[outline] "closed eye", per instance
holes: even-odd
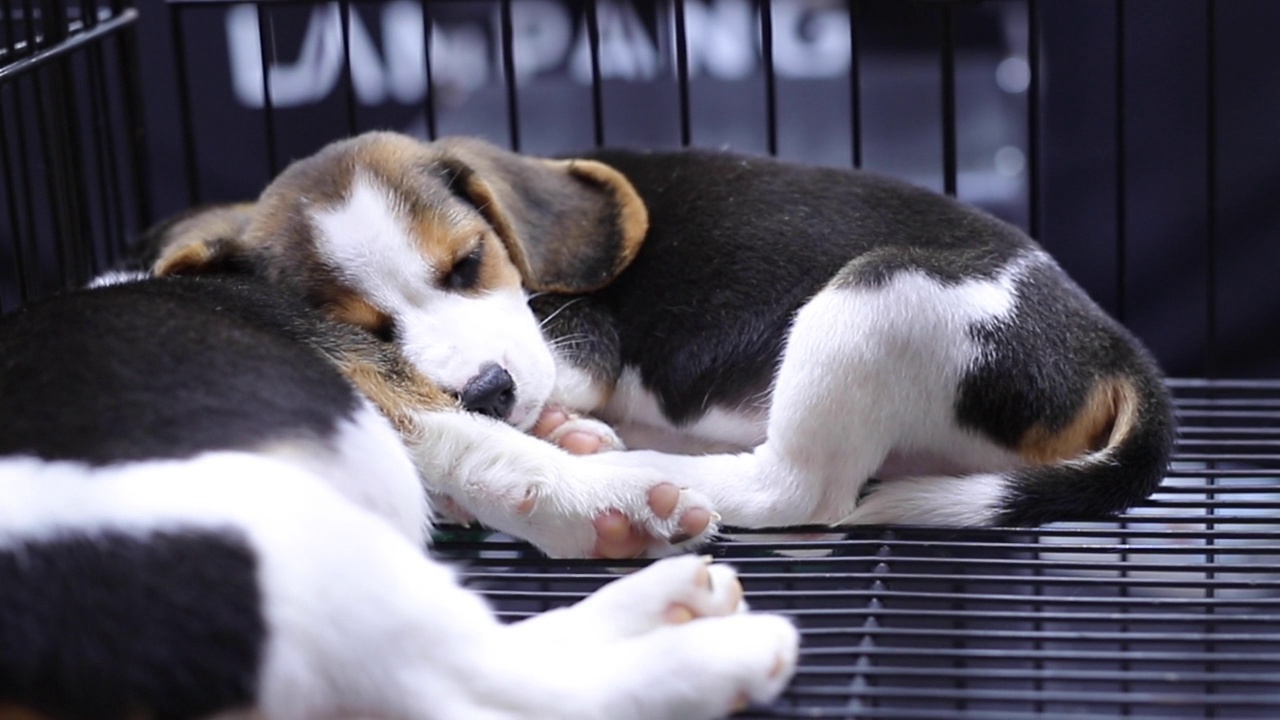
[[[445,276],[442,284],[447,289],[455,291],[462,291],[469,290],[475,287],[478,281],[483,257],[483,244],[477,244],[471,252],[457,260]]]
[[[374,326],[370,330],[373,335],[380,341],[386,343],[390,343],[395,341],[397,337],[397,331],[396,324],[393,318],[388,315],[382,315]]]

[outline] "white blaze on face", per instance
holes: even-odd
[[[516,386],[516,403],[508,422],[525,430],[533,425],[554,384],[554,361],[519,285],[479,290],[467,295],[439,287],[438,279],[447,268],[435,267],[412,232],[405,211],[394,194],[374,179],[358,172],[345,202],[313,213],[318,254],[338,272],[343,282],[395,321],[395,340],[404,354],[423,374],[447,391],[458,393],[488,364],[497,364],[510,374]],[[445,222],[455,221],[442,207]]]

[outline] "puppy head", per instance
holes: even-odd
[[[263,192],[237,237],[228,238],[215,217],[187,218],[183,233],[161,239],[155,274],[186,274],[247,267],[299,292],[310,304],[334,318],[363,328],[397,347],[417,369],[472,410],[499,417],[523,429],[531,427],[554,385],[554,361],[527,302],[526,291],[587,292],[607,284],[632,261],[647,230],[647,212],[633,188],[620,174],[599,162],[580,160],[547,160],[512,154],[477,140],[456,138],[428,144],[392,133],[371,133],[330,145],[314,156],[291,165]]]

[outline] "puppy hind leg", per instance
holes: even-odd
[[[899,434],[898,429],[904,407],[915,404],[914,398],[904,397],[899,384],[903,367],[890,335],[895,331],[880,318],[864,309],[858,299],[845,290],[828,290],[819,293],[797,313],[775,380],[766,442],[755,450],[764,482],[770,476],[790,478],[808,500],[808,514],[799,522],[834,523],[852,511],[864,483],[883,463]]]
[[[864,312],[846,290],[827,290],[818,294],[797,313],[774,383],[765,442],[748,453],[687,456],[640,451],[601,455],[602,460],[659,468],[673,479],[709,497],[726,526],[761,527],[835,522],[852,512],[862,484],[882,463],[896,438],[900,417],[919,401],[903,393],[903,363],[886,337],[894,331],[880,317]]]
[[[771,451],[779,464],[823,484],[825,495],[812,520],[835,523],[939,522],[965,515],[984,515],[1001,485],[995,476],[978,476],[962,490],[941,478],[904,481],[889,479],[859,501],[866,479],[879,471],[890,453],[923,451],[941,456],[973,456],[981,467],[992,462],[992,448],[955,425],[956,388],[981,351],[971,333],[973,325],[1006,316],[1016,301],[1010,274],[947,284],[922,272],[904,271],[879,284],[838,279],[799,312],[778,377],[765,450]],[[920,503],[918,495],[941,486],[952,488],[950,502]]]

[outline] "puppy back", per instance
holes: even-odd
[[[132,460],[185,457],[207,450],[250,448],[282,435],[323,438],[358,408],[359,396],[328,361],[303,340],[320,332],[305,307],[252,278],[212,277],[150,280],[70,293],[27,306],[0,320],[0,435],[0,455],[33,455],[50,460],[77,460],[100,464]]]

